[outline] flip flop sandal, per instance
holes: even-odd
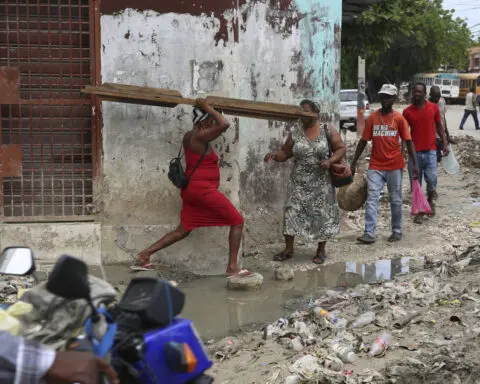
[[[238,272],[234,274],[230,275],[227,275],[227,279],[229,279],[235,277],[247,277],[253,275],[253,273],[252,272],[245,269],[243,269]]]
[[[290,259],[294,256],[293,255],[285,252],[286,251],[282,251],[274,256],[273,260],[282,262]]]
[[[148,264],[136,264],[131,266],[130,269],[134,271],[147,271],[155,269],[151,263],[146,263]]]

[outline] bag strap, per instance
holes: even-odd
[[[205,149],[200,158],[196,164],[192,171],[187,179],[189,181],[196,170],[203,160],[209,148],[209,144],[207,142]]]
[[[325,132],[327,140],[328,145],[329,157],[330,158],[333,154],[333,149],[331,141],[331,134],[328,124],[323,124],[323,128]],[[346,160],[347,156],[345,153],[345,158]]]
[[[328,157],[330,158],[333,154],[332,146],[331,141],[331,134],[328,127],[328,124],[323,124],[323,127],[327,140],[329,154]]]
[[[177,158],[181,158],[181,154],[183,147],[183,141],[182,139],[182,143],[179,149],[179,151],[177,157]]]

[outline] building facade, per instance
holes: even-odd
[[[191,107],[167,108],[105,102],[81,93],[81,87],[108,82],[173,89],[190,98],[211,95],[296,104],[305,97],[317,100],[332,121],[337,120],[340,71],[340,45],[342,2],[326,0],[208,0],[167,2],[150,0],[80,0],[74,4],[70,1],[26,3],[19,0],[9,1],[7,6],[0,10],[0,29],[8,32],[0,35],[0,103],[2,182],[0,246],[22,245],[31,246],[39,258],[52,260],[64,253],[80,256],[92,264],[130,262],[135,254],[178,224],[181,203],[179,193],[166,177],[169,161],[177,154],[183,133],[191,128]],[[285,165],[265,165],[262,160],[267,152],[278,147],[294,124],[227,116],[232,128],[213,144],[220,155],[221,189],[245,215],[246,223],[243,250],[248,254],[265,244],[282,240],[281,217],[289,170]],[[224,269],[227,253],[227,228],[197,230],[186,240],[157,255],[164,261],[193,271],[218,273]]]

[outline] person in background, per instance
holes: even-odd
[[[480,93],[479,93],[476,98],[476,102],[478,107],[479,107],[479,113],[480,111]]]
[[[476,110],[477,102],[475,98],[475,87],[472,87],[469,93],[467,93],[465,100],[465,106],[464,115],[460,124],[459,130],[463,130],[464,125],[469,116],[472,115],[475,125],[476,130],[480,130],[480,128]]]
[[[216,139],[229,128],[229,124],[225,118],[202,99],[197,99],[195,108],[193,112],[193,128],[184,135],[183,141],[186,163],[185,177],[191,176],[188,186],[181,190],[182,208],[180,216],[180,223],[175,230],[165,235],[158,241],[138,254],[136,262],[131,269],[138,270],[152,269],[150,262],[151,255],[187,237],[193,229],[202,227],[223,226],[230,226],[229,240],[229,257],[226,272],[227,277],[238,276],[238,277],[249,276],[253,273],[246,270],[241,270],[238,266],[238,255],[241,242],[244,220],[242,216],[228,199],[218,190],[220,181],[219,158],[209,143]],[[203,153],[206,153],[200,162]]]
[[[441,95],[441,89],[435,85],[430,88],[430,96],[429,100],[433,103],[437,104],[439,109],[448,144],[452,142],[448,131],[447,125],[446,116],[447,105],[445,99]],[[436,131],[436,139],[437,159],[437,163],[441,163],[440,162],[442,158],[443,144],[442,140]],[[433,196],[434,200],[438,199],[438,193],[436,190]]]
[[[14,336],[3,330],[0,334],[0,383],[38,384],[43,383],[70,383],[97,384],[100,373],[106,374],[110,384],[119,384],[120,382],[113,368],[103,360],[90,353],[73,351],[57,352],[35,342],[25,340],[21,337]]]
[[[317,250],[312,263],[321,264],[327,259],[326,248],[327,241],[333,238],[339,233],[340,225],[339,207],[337,203],[335,189],[332,184],[330,173],[331,165],[343,159],[347,149],[335,127],[323,125],[318,119],[304,119],[302,128],[298,128],[288,135],[287,139],[279,151],[269,153],[265,157],[265,162],[272,160],[276,162],[284,162],[293,157],[294,163],[289,183],[287,200],[284,210],[284,225],[285,249],[273,257],[275,261],[286,261],[294,256],[294,236],[300,236],[310,241],[318,242]],[[304,100],[299,104],[305,111],[320,114],[320,108],[318,104],[310,100]],[[328,128],[333,154],[329,159],[329,145],[326,130]]]
[[[426,100],[426,85],[422,83],[417,83],[413,86],[412,95],[412,99],[413,103],[403,111],[403,115],[409,124],[411,129],[411,136],[416,152],[416,158],[419,171],[418,178],[421,185],[424,176],[427,184],[427,198],[432,210],[432,216],[435,215],[434,197],[436,193],[438,173],[437,162],[437,157],[436,132],[441,137],[443,148],[443,155],[447,155],[449,151],[447,141],[438,106],[430,101]],[[409,167],[410,183],[413,183],[413,172],[414,164],[411,157],[409,161]],[[417,215],[414,220],[416,224],[421,224],[423,220],[423,215]]]
[[[405,142],[411,159],[413,163],[413,176],[418,177],[418,171],[415,152],[407,122],[398,111],[392,110],[399,91],[395,85],[384,84],[379,92],[382,108],[376,111],[367,119],[363,135],[358,144],[351,166],[352,172],[355,172],[357,162],[364,150],[368,141],[372,141],[372,148],[369,168],[367,172],[368,194],[365,215],[365,230],[363,235],[357,239],[360,243],[371,244],[376,241],[376,225],[380,195],[386,182],[388,188],[391,212],[392,233],[387,242],[396,242],[402,240],[402,181],[405,164],[400,143],[400,139]]]

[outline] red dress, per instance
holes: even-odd
[[[189,231],[199,227],[220,226],[234,226],[242,224],[244,220],[242,216],[228,199],[218,190],[220,179],[220,174],[217,155],[212,148],[204,157],[201,163],[195,171],[187,187],[181,191],[182,202],[181,223],[185,229]],[[188,148],[185,148],[186,169],[185,173],[188,178],[201,156]]]

